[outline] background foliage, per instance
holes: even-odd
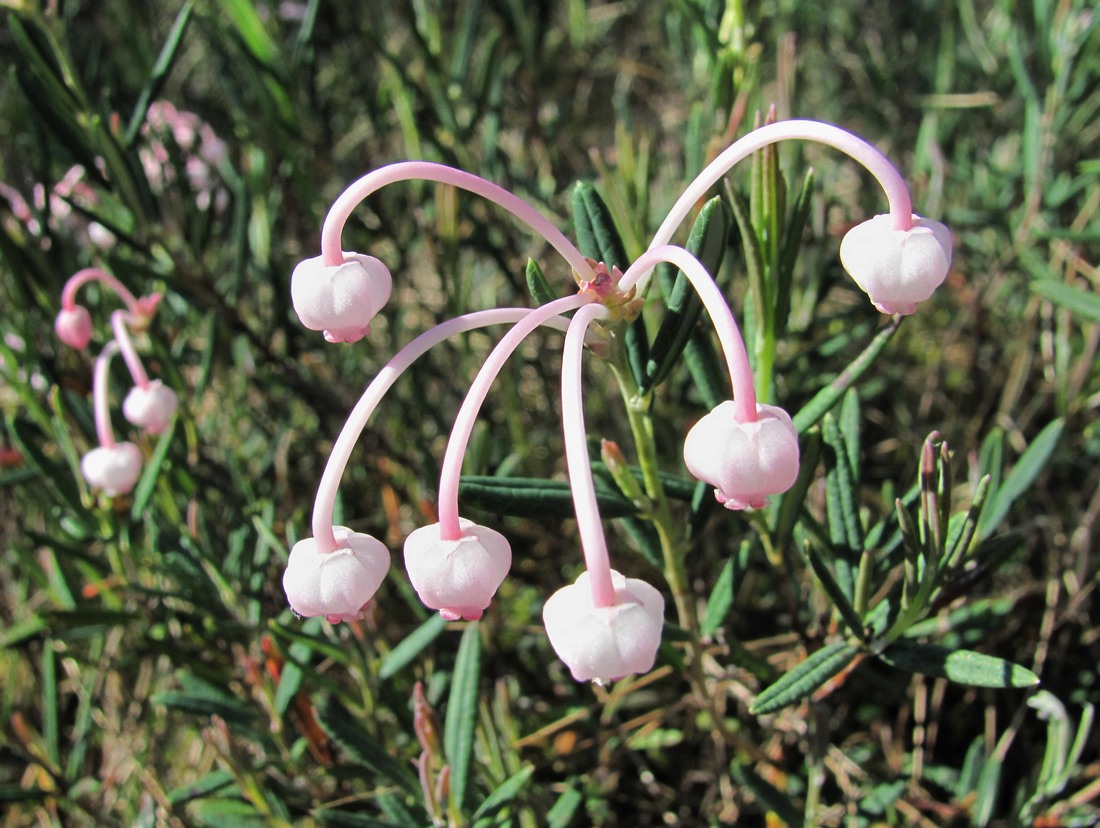
[[[1085,0],[878,3],[560,2],[328,2],[44,3],[7,0],[0,32],[2,363],[0,488],[0,793],[6,825],[471,824],[632,825],[788,822],[792,824],[1093,824],[1100,773],[1088,720],[1100,694],[1095,607],[1100,464],[1097,270],[1100,157],[1100,22]],[[431,185],[395,186],[371,198],[349,227],[348,246],[383,257],[395,274],[395,297],[364,344],[333,349],[298,324],[287,300],[293,263],[316,252],[323,212],[346,184],[372,167],[410,157],[450,162],[504,185],[567,220],[575,180],[596,184],[631,256],[638,255],[686,180],[773,102],[780,116],[818,117],[861,133],[900,164],[920,213],[947,221],[959,243],[950,280],[899,332],[859,386],[858,417],[844,421],[858,529],[887,549],[901,550],[893,500],[914,488],[926,435],[935,430],[952,448],[952,512],[965,511],[984,472],[993,478],[977,537],[990,540],[934,603],[920,640],[1006,658],[1037,673],[1041,689],[983,689],[869,658],[821,685],[810,699],[771,710],[757,695],[787,670],[838,642],[846,621],[811,554],[771,563],[744,517],[721,515],[704,522],[687,565],[707,644],[691,681],[672,629],[651,676],[605,688],[576,685],[553,655],[538,624],[541,599],[577,571],[575,527],[557,516],[498,519],[514,544],[514,572],[483,622],[450,628],[429,617],[396,570],[361,626],[297,621],[286,607],[278,579],[290,544],[303,535],[326,451],[358,393],[397,345],[459,309],[529,302],[523,272],[532,255],[562,293],[569,274],[496,209]],[[182,395],[184,412],[164,439],[146,445],[147,470],[132,498],[97,499],[78,476],[78,458],[93,442],[88,359],[60,345],[51,332],[63,280],[91,263],[104,266],[137,291],[167,294],[147,342],[150,367]],[[836,155],[785,145],[778,158],[789,182],[813,165],[816,182],[776,368],[777,394],[794,413],[859,353],[883,323],[843,276],[835,252],[846,223],[882,210],[881,196]],[[408,531],[430,519],[443,444],[465,387],[491,342],[477,335],[428,358],[387,397],[342,487],[345,519],[397,546]],[[467,456],[467,473],[550,477],[562,471],[553,348],[529,347],[497,385]],[[677,447],[703,404],[688,372],[678,368],[656,396],[657,441],[667,470],[682,475]],[[452,793],[434,804],[417,779],[414,711],[438,715],[435,775],[448,762]],[[610,372],[588,369],[589,433],[625,441]],[[198,115],[217,138],[206,153],[157,124],[159,101]],[[829,474],[816,469],[798,525],[830,531]],[[746,269],[734,242],[719,277],[736,309],[744,305]],[[645,568],[634,537],[609,523],[615,556]],[[94,315],[105,319],[110,304],[88,291]]]

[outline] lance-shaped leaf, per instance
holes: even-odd
[[[880,655],[881,659],[892,666],[909,672],[944,678],[963,684],[996,688],[1033,686],[1039,683],[1039,678],[1028,669],[1000,658],[968,650],[956,650],[938,645],[903,640],[893,644]]]
[[[567,518],[575,515],[571,488],[567,482],[534,478],[479,476],[461,476],[458,496],[463,506],[473,506],[496,514],[525,517]],[[597,484],[597,501],[603,517],[624,517],[638,514],[638,509],[633,502],[618,492]]]
[[[808,541],[804,546],[805,553],[810,562],[815,574],[839,613],[851,633],[861,638],[865,637],[864,623],[852,602],[853,596],[848,595],[840,585],[821,556],[820,552]]]
[[[861,377],[883,350],[899,327],[903,317],[894,316],[884,328],[877,334],[863,351],[828,385],[820,391],[794,415],[793,420],[796,429],[800,434],[819,421],[836,403],[847,390]]]
[[[1032,291],[1065,308],[1083,320],[1094,322],[1100,322],[1100,297],[1093,291],[1050,280],[1032,281],[1030,286]]]
[[[859,653],[858,647],[846,642],[837,642],[819,649],[759,694],[750,707],[750,713],[760,715],[774,712],[811,694],[850,664]]]
[[[556,298],[551,286],[538,263],[533,259],[528,259],[525,276],[528,289],[536,305],[543,305]]]
[[[191,18],[194,6],[194,0],[188,0],[180,10],[135,106],[124,134],[124,142],[127,147],[131,146],[138,135],[150,105],[160,92],[179,52],[179,48]]]
[[[377,742],[363,727],[361,723],[334,698],[330,697],[318,708],[318,721],[326,733],[353,761],[393,784],[415,798],[420,798],[421,792],[419,780],[407,765],[397,759]]]
[[[721,625],[733,604],[735,593],[748,566],[751,547],[751,542],[747,539],[740,544],[737,552],[729,557],[718,577],[707,601],[699,632],[703,638],[710,638]]]
[[[684,351],[684,360],[705,406],[709,409],[716,408],[720,403],[729,398],[729,377],[720,361],[710,340],[702,331],[697,329],[692,332]]]
[[[395,647],[390,652],[385,658],[380,666],[378,675],[380,679],[385,680],[395,675],[411,662],[442,633],[448,623],[438,614],[433,614]]]
[[[450,790],[452,801],[459,809],[463,808],[467,791],[477,718],[478,696],[480,673],[480,633],[478,621],[468,624],[462,635],[451,680],[451,685],[444,722],[444,750],[451,772]]]
[[[660,384],[678,362],[702,313],[702,303],[687,277],[681,272],[677,276],[667,299],[667,310],[654,337],[646,367],[646,378],[641,390],[645,393]],[[695,221],[686,247],[712,275],[718,274],[728,242],[732,217],[729,210],[717,196],[706,203]]]
[[[488,818],[505,808],[524,788],[535,770],[534,765],[526,765],[499,785],[481,804],[474,813],[472,818],[476,824],[490,824]]]
[[[802,243],[802,238],[809,216],[813,191],[814,173],[811,167],[804,175],[799,192],[790,210],[784,230],[780,249],[776,285],[777,292],[775,306],[776,336],[782,336],[785,332],[790,312],[791,286],[793,279],[793,272]]]
[[[1064,419],[1058,418],[1049,423],[1030,443],[1012,470],[999,487],[991,490],[984,510],[978,522],[978,533],[980,537],[987,537],[1001,523],[1014,501],[1028,489],[1048,462],[1063,431]]]

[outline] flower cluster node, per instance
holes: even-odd
[[[369,333],[371,320],[385,305],[391,296],[392,282],[390,272],[383,262],[374,257],[345,252],[343,262],[336,265],[325,265],[322,255],[301,261],[294,269],[291,279],[292,304],[302,323],[307,329],[322,331],[326,340],[333,343],[358,341]]]
[[[897,229],[892,216],[883,213],[854,227],[845,234],[840,247],[840,257],[844,268],[882,313],[908,315],[916,310],[918,303],[928,299],[945,279],[952,261],[953,241],[950,231],[941,223],[913,215],[909,229]]]
[[[664,600],[659,591],[645,581],[626,577],[612,569],[611,576],[614,592],[614,604],[599,607],[594,602],[589,571],[583,572],[573,584],[557,590],[546,602],[543,609],[543,620],[551,645],[577,681],[593,681],[601,685],[632,674],[648,672],[654,664],[664,622]]]
[[[404,561],[409,578],[423,605],[439,611],[446,620],[478,620],[488,606],[511,566],[511,548],[505,537],[496,530],[459,518],[460,536],[447,540],[439,523],[419,528],[410,534],[404,543]]]
[[[684,447],[685,465],[695,477],[715,487],[716,498],[728,509],[764,508],[769,496],[783,493],[793,485],[798,476],[799,464],[798,438],[790,416],[780,407],[763,404],[756,404],[757,418],[753,421],[739,421],[735,414],[735,403],[726,400],[698,421],[687,434]]]
[[[387,574],[390,564],[390,555],[385,545],[370,535],[354,532],[344,526],[334,526],[333,531],[338,545],[334,551],[323,551],[315,538],[306,538],[296,543],[291,551],[283,578],[283,586],[291,608],[301,617],[323,616],[332,623],[362,619],[368,605]]]
[[[644,301],[637,298],[637,289],[633,286],[624,291],[618,287],[624,276],[616,265],[609,270],[605,263],[586,258],[594,273],[592,278],[585,278],[574,269],[573,274],[580,294],[588,296],[610,310],[608,320],[632,322],[641,311]]]

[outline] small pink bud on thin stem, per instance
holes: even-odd
[[[108,390],[110,361],[120,349],[117,341],[111,341],[106,344],[96,359],[93,370],[93,409],[98,441],[101,446],[110,448],[116,445],[110,418]]]
[[[100,281],[116,293],[126,306],[129,312],[135,315],[141,315],[143,308],[138,298],[115,277],[99,268],[85,268],[72,275],[63,288],[61,298],[61,305],[63,310],[72,310],[76,305],[76,295],[80,287],[91,281]]]
[[[111,316],[111,322],[116,341],[136,387],[144,389],[149,386],[149,379],[130,337],[126,324],[126,314],[121,311],[114,311]]]

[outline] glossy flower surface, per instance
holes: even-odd
[[[626,675],[648,672],[654,664],[664,622],[664,599],[656,589],[643,580],[627,578],[612,569],[611,574],[616,604],[604,607],[594,607],[588,571],[583,572],[574,584],[561,588],[546,601],[543,611],[543,619],[551,645],[577,681],[590,680],[600,684],[620,679]]]
[[[159,434],[167,428],[178,405],[177,395],[159,380],[152,380],[144,387],[135,386],[127,395],[123,403],[123,413],[127,420],[134,425],[144,429],[151,434]]]
[[[79,304],[70,309],[62,309],[55,320],[55,331],[60,340],[67,345],[79,350],[86,348],[91,341],[93,330],[92,322],[88,310]]]
[[[919,302],[928,299],[945,279],[952,261],[953,239],[947,227],[941,223],[913,215],[913,226],[907,230],[894,229],[894,217],[885,214],[875,216],[848,231],[841,243],[840,256],[843,266],[880,311],[905,315],[913,313]]]
[[[455,540],[442,540],[439,523],[419,528],[409,535],[404,546],[405,565],[411,582],[422,602],[428,607],[439,611],[446,620],[475,620],[481,617],[509,570],[511,563],[511,550],[508,541],[497,531],[460,518],[461,537]]]
[[[110,496],[116,496],[130,492],[140,476],[142,463],[141,453],[133,443],[121,442],[108,447],[102,446],[93,449],[84,455],[81,461],[81,472],[88,484]]]
[[[370,329],[370,321],[388,301],[392,290],[392,279],[388,269],[378,258],[354,253],[345,253],[343,263],[333,266],[325,265],[320,256],[304,260],[294,268],[291,283],[292,303],[303,325],[310,329],[322,331],[329,342],[355,342],[366,336]]]
[[[729,509],[764,508],[768,496],[784,492],[792,486],[798,476],[799,454],[797,434],[790,417],[781,407],[757,404],[757,419],[752,422],[740,422],[734,415],[734,401],[725,401],[705,416],[688,432],[684,448],[684,461],[693,475],[714,487],[717,499]]]
[[[302,617],[324,616],[331,623],[361,619],[366,608],[381,584],[390,566],[390,554],[384,544],[367,534],[353,532],[343,526],[335,526],[334,533],[339,546],[333,552],[321,552],[314,538],[306,538],[295,544],[291,551],[283,579],[283,586],[291,608]]]

